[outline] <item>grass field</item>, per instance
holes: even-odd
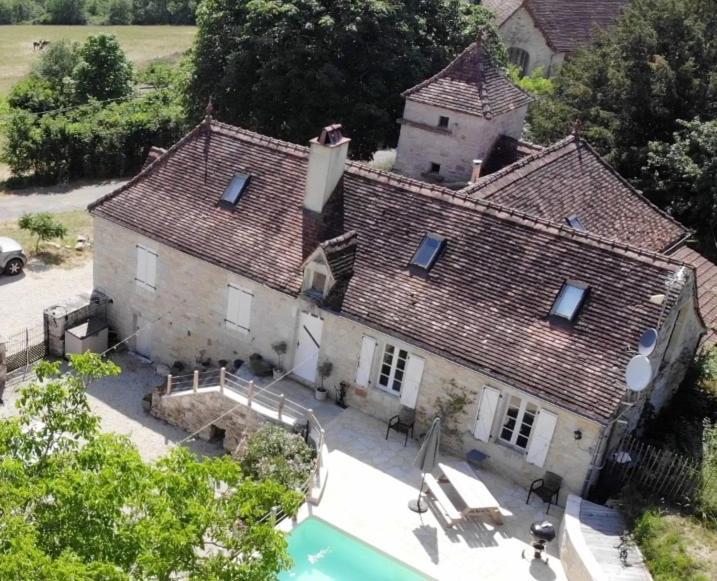
[[[162,58],[178,56],[190,47],[197,28],[188,26],[63,26],[37,25],[2,25],[0,29],[0,96],[7,94],[12,86],[30,72],[32,65],[39,56],[40,52],[33,52],[32,41],[43,39],[53,42],[64,38],[81,41],[91,34],[103,32],[115,34],[132,62],[140,66]]]
[[[71,268],[84,262],[92,256],[91,246],[81,252],[75,251],[75,245],[78,235],[86,236],[91,239],[92,235],[92,219],[88,211],[80,210],[79,211],[67,212],[54,214],[55,219],[67,227],[67,236],[63,239],[55,240],[41,244],[39,252],[35,253],[35,237],[27,231],[19,229],[16,221],[0,222],[0,237],[5,236],[13,238],[21,244],[29,257],[37,258],[45,264],[53,266],[57,265],[66,268]]]

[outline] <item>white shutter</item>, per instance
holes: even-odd
[[[156,288],[156,261],[157,255],[149,250],[145,250],[145,260],[146,270],[145,272],[146,276],[145,281],[147,285],[153,288]]]
[[[372,369],[375,350],[377,345],[377,341],[371,337],[363,335],[360,353],[358,361],[355,379],[355,383],[364,387],[368,387]]]
[[[557,421],[557,415],[551,412],[544,410],[540,410],[537,417],[527,455],[526,461],[541,467],[544,465]]]
[[[248,332],[250,328],[251,310],[253,295],[247,291],[231,285],[227,285],[228,294],[227,307],[227,312],[225,321],[227,325],[232,328],[238,329],[244,332]]]
[[[137,261],[136,280],[140,282],[145,282],[146,270],[146,252],[144,248],[138,246],[136,247],[137,253]]]
[[[489,441],[495,416],[497,412],[500,395],[499,390],[485,385],[482,392],[474,432],[475,438],[485,442]]]
[[[425,360],[418,356],[410,354],[407,360],[403,383],[401,388],[400,399],[402,405],[410,408],[415,409],[417,401],[419,389],[424,368]]]

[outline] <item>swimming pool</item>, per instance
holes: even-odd
[[[421,575],[414,570],[321,520],[311,516],[295,528],[288,536],[288,550],[294,562],[294,568],[279,575],[280,581],[368,581],[390,580],[395,581],[426,581],[430,578]]]

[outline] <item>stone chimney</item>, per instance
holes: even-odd
[[[481,173],[482,165],[483,161],[480,159],[474,159],[472,162],[472,173],[470,179],[470,183],[476,183],[480,177]]]
[[[343,137],[341,130],[341,125],[335,124],[323,128],[319,137],[311,140],[303,207],[303,230],[302,253],[304,258],[308,257],[320,243],[343,233],[343,197],[340,185],[345,167],[350,139]]]
[[[322,212],[326,203],[338,185],[343,175],[349,146],[350,139],[343,137],[341,125],[335,124],[323,128],[319,137],[311,140],[304,199],[304,208],[318,213]]]

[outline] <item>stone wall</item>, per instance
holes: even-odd
[[[542,67],[545,76],[555,76],[564,59],[564,53],[556,53],[547,43],[542,33],[536,26],[531,16],[525,8],[520,8],[500,26],[501,35],[507,48],[515,47],[525,50],[529,55],[527,71],[530,75],[537,67]]]
[[[91,317],[98,317],[105,318],[108,299],[103,293],[96,291],[92,293],[82,293],[46,309],[43,314],[49,356],[61,357],[65,355],[65,331],[85,322]]]
[[[524,119],[527,112],[527,106],[509,112],[490,119],[442,109],[413,101],[409,98],[406,102],[395,162],[393,171],[422,180],[422,175],[428,172],[432,163],[440,164],[440,175],[446,183],[468,181],[472,172],[472,160],[477,159],[486,159],[499,136],[506,135],[517,139],[521,136]],[[439,116],[446,116],[450,119],[447,130],[438,128]]]

